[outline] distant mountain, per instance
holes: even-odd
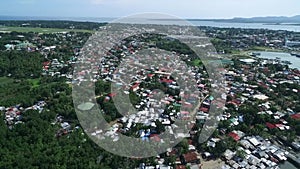
[[[186,20],[193,21],[204,21],[225,22],[246,23],[255,23],[276,24],[286,24],[291,23],[295,24],[300,25],[300,15],[295,15],[297,16],[290,17],[280,16],[276,17],[276,16],[261,17],[245,18],[241,18],[237,17],[232,19],[188,19]],[[92,17],[57,17],[29,16],[1,16],[0,14],[0,20],[61,20],[80,21],[101,22],[108,22],[112,21],[117,18],[110,18],[104,17],[100,18]],[[161,20],[165,20],[163,19],[158,19]],[[168,20],[170,19],[165,19]]]
[[[198,20],[205,21],[225,22],[229,22],[244,23],[276,23],[280,24],[289,23],[295,23],[300,24],[300,15],[295,15],[297,16],[289,17],[281,16],[275,17],[271,16],[265,17],[260,17],[246,18],[242,18],[224,19],[199,19]],[[192,20],[196,20],[198,19],[192,19]]]
[[[0,14],[0,20],[3,21],[12,21],[10,20],[16,21],[20,21],[37,20],[50,20],[48,21],[57,20],[75,21],[84,22],[88,21],[91,22],[109,22],[113,20],[115,18],[101,17],[103,18],[89,17],[54,17],[48,16],[50,17],[42,16],[1,16]]]

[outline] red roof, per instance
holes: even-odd
[[[43,62],[43,66],[47,66],[50,65],[51,62],[49,61],[47,62]]]
[[[202,107],[201,106],[200,111],[202,111],[206,113],[210,110],[209,109],[204,107]]]
[[[85,72],[81,71],[82,72],[78,72],[78,75],[85,75]]]
[[[162,141],[161,140],[158,134],[151,134],[150,137],[152,139],[154,139],[154,141],[158,142]]]
[[[279,128],[279,127],[283,127],[283,125],[281,124],[275,124],[275,126]]]
[[[177,164],[176,169],[186,169],[186,166],[182,165],[178,165]]]
[[[239,135],[233,132],[229,133],[228,135],[234,139],[236,141],[240,140],[240,137],[238,136]]]
[[[174,81],[170,79],[162,79],[161,82],[170,83],[172,83]]]
[[[172,150],[173,151],[169,152],[169,156],[173,156],[171,155],[175,156],[177,154],[177,150],[176,149],[172,149]]]
[[[235,102],[229,101],[226,103],[229,104],[237,105]]]
[[[266,125],[269,129],[273,129],[277,127],[275,125],[268,122],[267,121]]]
[[[270,83],[274,83],[274,80],[269,80]]]
[[[187,114],[191,114],[187,111],[182,111],[179,113],[187,115]]]
[[[116,93],[112,93],[108,94],[109,97],[113,97],[117,95]]]
[[[164,68],[160,68],[160,71],[168,71],[168,69]]]
[[[232,102],[238,105],[242,103],[240,102],[242,101],[235,99],[233,100],[232,101]]]
[[[259,82],[260,86],[265,87],[263,88],[268,88],[268,86],[262,82]]]
[[[135,89],[135,88],[139,87],[139,85],[141,84],[137,83],[131,87],[131,89]]]
[[[192,108],[194,106],[191,104],[184,104],[183,107],[186,108]]]
[[[291,118],[298,120],[300,119],[300,113],[296,113],[298,114],[291,115]]]
[[[190,163],[198,160],[197,154],[194,152],[190,152],[188,153],[183,155],[184,160],[186,163]]]

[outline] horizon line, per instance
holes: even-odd
[[[30,20],[35,20],[40,18],[47,19],[85,19],[109,19],[113,20],[114,19],[118,19],[123,17],[125,16],[117,17],[107,17],[103,16],[99,17],[93,16],[41,16],[26,16],[8,15],[1,15],[0,13],[0,17],[17,17],[13,20],[23,20],[28,18]],[[202,18],[190,17],[188,18],[178,17],[178,19],[193,20],[224,20],[241,19],[246,19],[259,18],[276,17],[280,18],[281,17],[292,18],[290,17],[300,16],[300,15],[284,16],[275,15],[277,16],[266,15],[268,16],[262,16],[244,17],[239,16],[227,18]],[[170,19],[168,18],[160,18],[163,19]],[[3,18],[0,19],[1,21]],[[19,19],[17,18],[18,16],[19,18]],[[172,20],[174,20],[173,18]],[[30,19],[31,18],[33,19]]]

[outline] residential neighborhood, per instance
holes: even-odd
[[[89,160],[94,159],[93,165],[103,167],[110,166],[141,169],[158,169],[237,168],[280,168],[288,163],[299,168],[300,132],[300,116],[299,97],[300,71],[292,66],[297,65],[282,58],[263,58],[265,50],[289,55],[299,49],[297,45],[298,34],[287,31],[206,27],[199,27],[208,37],[216,49],[206,51],[207,56],[199,57],[176,40],[182,38],[178,34],[186,31],[185,27],[178,26],[170,37],[148,33],[133,37],[133,28],[110,38],[108,46],[101,46],[101,42],[93,41],[89,37],[95,38],[90,34],[82,32],[26,33],[1,33],[1,53],[8,58],[3,60],[3,69],[1,69],[3,94],[0,104],[0,111],[3,116],[3,131],[7,132],[26,133],[37,126],[32,137],[21,136],[29,140],[35,140],[38,149],[47,154],[53,150],[40,142],[46,141],[64,154],[68,151],[78,158],[92,154]],[[124,136],[136,138],[143,144],[154,143],[158,145],[164,145],[168,139],[181,140],[175,145],[150,158],[141,159],[137,157],[120,158],[118,162],[114,161],[117,157],[98,147],[92,140],[103,142],[107,140],[117,145]],[[103,118],[106,125],[104,129],[91,122],[87,124],[81,123],[76,111],[85,113],[85,117],[95,118],[90,113],[99,108],[99,113]],[[194,49],[201,49],[207,46],[205,38],[189,36],[188,39],[180,39],[184,42],[189,42]],[[40,58],[34,63],[38,69],[26,69],[32,67],[33,62],[27,63],[23,57],[30,56]],[[11,64],[7,64],[12,52],[18,59]],[[87,48],[97,46],[98,53]],[[71,93],[78,87],[83,93]],[[37,137],[42,134],[47,135],[47,140]],[[78,160],[69,166],[80,165]],[[208,67],[221,63],[222,67]],[[204,131],[210,133],[207,137],[203,135]],[[98,29],[106,30],[107,26]],[[12,134],[7,135],[13,140]],[[166,139],[163,134],[170,136]],[[113,43],[120,39],[119,43]],[[89,125],[88,129],[83,125]],[[291,55],[295,59],[300,59]]]

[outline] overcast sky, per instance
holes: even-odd
[[[300,4],[299,0],[2,0],[0,7],[0,15],[19,16],[48,16],[79,17],[120,17],[143,12],[159,12],[174,15],[183,18],[224,18],[243,17],[266,16],[291,16],[300,14]]]

